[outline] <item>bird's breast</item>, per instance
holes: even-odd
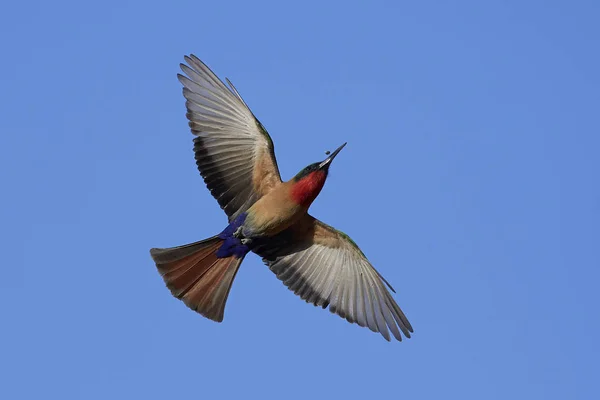
[[[256,202],[248,211],[248,218],[246,222],[248,230],[255,236],[272,236],[282,231],[292,225],[302,216],[306,213],[307,208],[299,204],[292,199],[289,188],[282,184],[281,186],[271,191]]]

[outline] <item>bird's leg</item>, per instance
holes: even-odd
[[[240,241],[243,245],[247,245],[251,244],[252,240],[253,239],[247,238],[245,238],[242,231],[243,231],[243,227],[241,226],[234,231],[233,236],[238,239],[240,240]]]
[[[242,228],[244,227],[240,226],[233,232],[233,236],[236,238],[240,239],[243,238]]]

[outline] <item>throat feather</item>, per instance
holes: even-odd
[[[292,188],[291,193],[292,199],[298,204],[304,206],[308,206],[313,202],[320,192],[324,185],[326,174],[320,170],[309,175],[296,182]]]

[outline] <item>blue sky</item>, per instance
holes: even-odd
[[[599,3],[555,1],[287,2],[35,2],[7,3],[0,14],[3,56],[0,65],[0,158],[3,277],[0,281],[0,308],[4,323],[0,333],[0,398],[12,399],[314,398],[588,399],[598,398],[598,311],[600,192],[598,185],[600,130]],[[207,321],[170,296],[149,257],[148,249],[192,242],[219,233],[227,221],[196,172],[177,71],[184,54],[198,54],[219,76],[230,78],[272,135],[284,179],[347,140],[311,213],[352,236],[374,264],[398,291],[396,298],[415,328],[414,338],[395,344],[299,300],[255,256],[247,257],[235,281],[222,325]]]

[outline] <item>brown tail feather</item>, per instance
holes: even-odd
[[[175,297],[182,300],[189,308],[212,320],[219,322],[223,320],[225,304],[233,281],[243,259],[234,256],[227,258],[217,258],[216,253],[224,241],[216,236],[205,240],[178,247],[161,249],[154,248],[150,250],[151,255],[168,288]]]

